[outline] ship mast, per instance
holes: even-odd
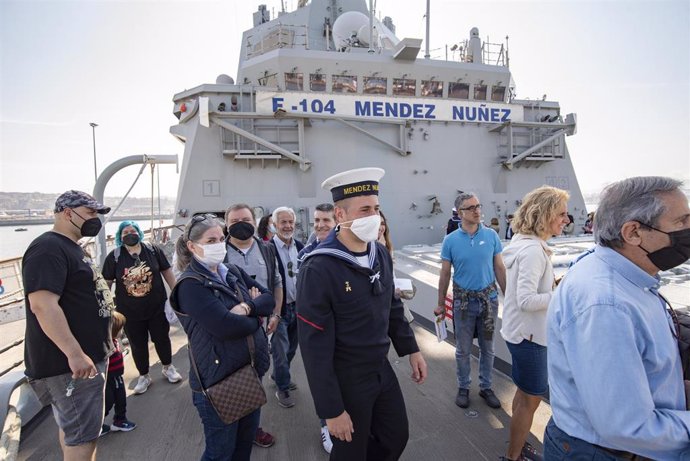
[[[430,47],[429,43],[430,37],[430,0],[426,0],[426,29],[425,52],[425,59],[430,59]]]

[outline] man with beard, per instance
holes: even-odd
[[[114,307],[112,295],[99,269],[78,243],[82,237],[95,237],[103,227],[98,215],[107,213],[111,210],[83,191],[70,190],[59,196],[55,205],[55,223],[53,229],[36,238],[27,249],[22,262],[26,312],[25,356],[26,374],[32,387],[43,405],[51,404],[59,432],[59,438],[64,460],[95,460],[96,444],[104,417],[104,393],[107,359],[113,349],[110,332],[111,314]]]
[[[255,236],[256,222],[254,211],[249,205],[242,203],[230,206],[226,212],[225,219],[228,233],[226,261],[244,269],[258,283],[269,290],[275,298],[275,306],[273,314],[269,318],[266,330],[267,334],[273,333],[281,319],[280,314],[283,296],[282,281],[278,270],[274,247],[261,241]],[[257,446],[268,448],[276,442],[273,435],[263,430],[261,426],[257,430],[254,442]]]
[[[319,246],[305,257],[300,268],[298,284],[298,332],[306,372],[317,414],[326,421],[329,432],[334,437],[330,460],[397,460],[404,450],[409,436],[407,415],[401,389],[387,357],[391,341],[399,356],[409,355],[413,381],[420,384],[426,379],[427,369],[410,326],[405,319],[402,304],[394,295],[392,260],[386,248],[377,242],[380,223],[378,196],[378,182],[385,172],[379,168],[362,168],[338,174],[327,179],[321,186],[332,192],[337,226]]]
[[[285,408],[291,408],[295,403],[290,391],[296,389],[296,385],[291,381],[290,372],[290,364],[295,355],[298,346],[295,302],[297,297],[296,288],[296,282],[298,255],[305,245],[294,239],[295,220],[296,216],[293,209],[286,207],[279,207],[273,212],[272,219],[277,231],[271,240],[277,257],[279,271],[283,281],[283,298],[280,321],[271,339],[271,350],[273,361],[273,377],[278,388],[276,395],[279,405]]]

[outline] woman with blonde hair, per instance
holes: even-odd
[[[546,322],[547,310],[554,287],[554,272],[550,259],[551,253],[546,240],[562,233],[563,227],[568,224],[567,205],[569,195],[566,191],[548,186],[543,186],[528,193],[510,223],[515,235],[502,254],[507,271],[507,277],[501,333],[512,356],[512,377],[517,387],[512,406],[513,414],[510,427],[510,440],[505,460],[542,460],[542,456],[526,441],[532,424],[534,414],[542,398],[548,391],[546,339]]]

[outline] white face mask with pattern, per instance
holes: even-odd
[[[369,216],[360,218],[340,224],[343,229],[344,228],[349,228],[354,235],[363,242],[372,242],[377,240],[379,229],[381,222],[381,217],[377,213]],[[342,226],[342,225],[347,223],[351,223],[349,227]]]
[[[219,243],[207,244],[195,244],[203,248],[204,255],[200,256],[195,253],[195,257],[200,261],[206,265],[214,268],[224,261],[227,250],[224,242],[217,242]]]

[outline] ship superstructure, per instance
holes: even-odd
[[[375,166],[385,168],[380,203],[391,224],[395,245],[439,242],[458,191],[475,191],[483,203],[486,223],[496,216],[504,232],[505,217],[515,210],[526,192],[545,183],[571,191],[570,210],[579,229],[587,213],[564,138],[576,132],[576,115],[562,113],[558,102],[516,99],[507,46],[483,42],[476,27],[447,61],[422,57],[422,39],[396,37],[392,18],[378,19],[371,15],[365,0],[316,0],[271,19],[264,4],[254,14],[254,27],[243,34],[237,80],[222,74],[214,84],[204,84],[175,95],[175,114],[180,120],[170,131],[185,144],[178,198],[176,223],[183,224],[191,215],[202,212],[221,212],[237,200],[253,205],[260,215],[282,205],[293,206],[298,213],[298,238],[308,237],[313,206],[330,198],[320,187],[322,179],[348,168]]]

